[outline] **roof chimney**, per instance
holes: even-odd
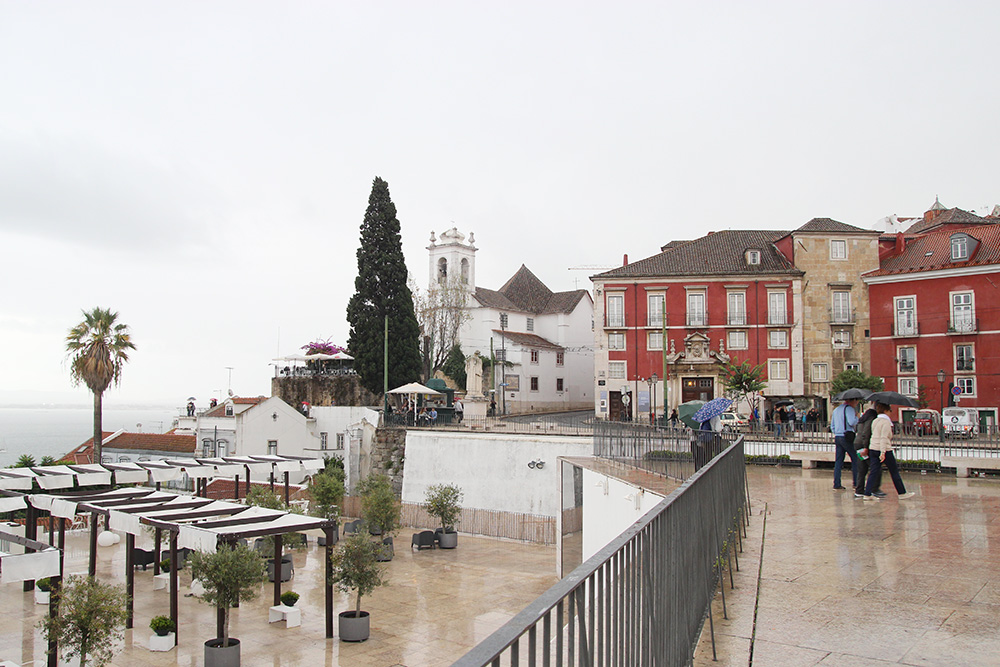
[[[895,242],[895,254],[898,255],[902,253],[905,249],[905,245],[904,236],[902,232],[897,232]]]
[[[624,254],[623,257],[623,266],[628,266],[629,263],[627,254]]]

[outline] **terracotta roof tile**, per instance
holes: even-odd
[[[162,451],[193,454],[196,448],[196,436],[190,435],[146,433],[135,433],[125,432],[110,441],[106,441],[103,445],[105,449],[120,449]]]
[[[834,220],[829,218],[814,218],[796,230],[795,232],[847,233],[856,233],[875,234],[872,230],[861,228]]]
[[[1000,222],[966,227],[951,227],[937,230],[909,241],[901,254],[884,258],[879,269],[865,274],[864,277],[870,277],[911,273],[960,267],[1000,264]],[[958,231],[980,241],[969,259],[956,262],[951,261],[950,237]]]
[[[802,271],[794,267],[774,246],[775,241],[788,235],[791,232],[780,230],[726,230],[713,233],[686,243],[673,246],[667,244],[668,249],[658,254],[597,275],[592,278],[603,279],[699,275],[730,275],[734,274],[753,275],[803,275]],[[756,265],[747,264],[745,252],[751,249],[761,250],[761,263]]]
[[[574,309],[583,297],[587,295],[587,290],[576,290],[564,292],[553,292],[524,265],[497,291],[477,287],[474,296],[481,305],[500,310],[514,310],[536,314],[569,313]]]
[[[533,347],[558,350],[564,350],[563,346],[561,346],[533,333],[527,333],[508,331],[502,331],[497,329],[493,332],[498,335],[503,335],[506,339],[512,343],[528,347]]]
[[[950,224],[962,225],[977,224],[990,224],[991,221],[964,210],[957,208],[952,208],[945,211],[934,216],[928,220],[921,218],[906,230],[905,234],[916,234],[930,231],[939,226]]]

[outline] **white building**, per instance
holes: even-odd
[[[453,228],[442,233],[438,240],[432,231],[429,247],[429,291],[450,280],[468,289],[469,316],[462,325],[459,338],[463,353],[468,357],[477,352],[488,360],[493,350],[498,360],[506,359],[508,363],[502,373],[499,364],[492,384],[487,372],[483,379],[484,391],[496,390],[497,410],[510,413],[590,408],[593,404],[593,301],[587,289],[554,293],[523,265],[503,286],[496,290],[475,286],[475,257],[477,250],[472,233],[467,237]]]

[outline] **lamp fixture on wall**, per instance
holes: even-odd
[[[545,467],[545,463],[542,459],[533,460],[528,462],[528,467],[532,469],[541,469]]]
[[[275,412],[273,413],[272,414],[272,419],[273,421],[277,421],[278,417],[277,413]]]
[[[609,477],[605,476],[596,482],[594,486],[601,488],[604,495],[609,495]]]

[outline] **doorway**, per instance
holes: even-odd
[[[693,400],[697,400],[708,401],[713,399],[715,378],[684,378],[682,381],[682,391],[681,402],[687,402]]]

